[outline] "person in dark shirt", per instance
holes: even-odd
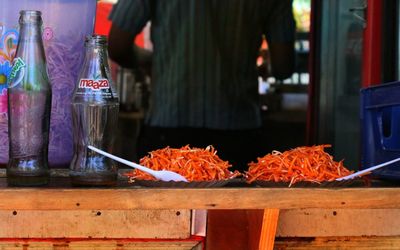
[[[290,0],[146,0],[120,0],[113,8],[111,15],[112,25],[109,37],[109,56],[123,67],[136,67],[152,64],[152,89],[150,107],[138,139],[138,157],[142,157],[150,151],[168,146],[179,147],[189,144],[198,147],[212,145],[216,148],[221,159],[229,161],[235,169],[246,170],[248,163],[266,154],[268,150],[266,140],[260,130],[262,123],[259,104],[257,60],[261,43],[264,35],[268,43],[273,77],[284,79],[290,77],[294,68],[294,47],[295,27]],[[151,24],[151,38],[154,48],[152,54],[132,45],[134,40],[149,20]]]

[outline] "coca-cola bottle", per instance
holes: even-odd
[[[10,185],[43,185],[48,183],[48,146],[51,103],[51,86],[48,77],[44,50],[42,38],[42,20],[40,11],[30,11],[21,11],[19,20],[20,30],[20,34],[15,57],[9,79],[8,84],[8,120],[9,142],[9,161],[7,167],[7,180]]]
[[[105,36],[94,35],[86,37],[85,44],[86,49],[84,63],[77,82],[74,92],[72,102],[73,137],[74,145],[74,153],[72,161],[70,165],[70,175],[72,184],[77,185],[115,185],[117,178],[117,166],[116,162],[89,149],[88,144],[108,152],[112,153],[116,134],[119,106],[119,99],[112,83],[109,64],[108,64],[107,41]]]

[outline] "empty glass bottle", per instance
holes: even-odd
[[[9,142],[9,161],[7,167],[7,180],[10,185],[19,185],[26,186],[47,184],[49,175],[48,168],[48,152],[49,130],[51,103],[51,86],[48,78],[44,48],[42,38],[42,20],[40,11],[27,10],[20,12],[20,17],[19,21],[20,29],[20,34],[15,57],[9,79],[8,84],[8,120]]]
[[[115,185],[117,178],[117,163],[112,160],[89,149],[87,146],[91,145],[113,154],[114,144],[116,135],[119,107],[119,99],[112,83],[109,64],[108,64],[107,41],[105,36],[95,35],[86,38],[85,43],[86,52],[83,66],[81,71],[74,91],[72,103],[73,136],[74,146],[74,155],[70,165],[70,175],[72,184],[77,185]]]

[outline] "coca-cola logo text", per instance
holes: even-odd
[[[91,79],[80,79],[79,88],[88,88],[94,90],[107,89],[110,87],[108,79],[95,79],[97,80]]]

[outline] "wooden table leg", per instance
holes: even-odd
[[[248,243],[248,223],[246,213],[247,215],[247,210],[208,210],[206,241],[206,250],[249,250],[247,243]]]
[[[259,243],[259,250],[273,250],[275,237],[278,221],[279,213],[279,209],[264,209],[260,238]]]

